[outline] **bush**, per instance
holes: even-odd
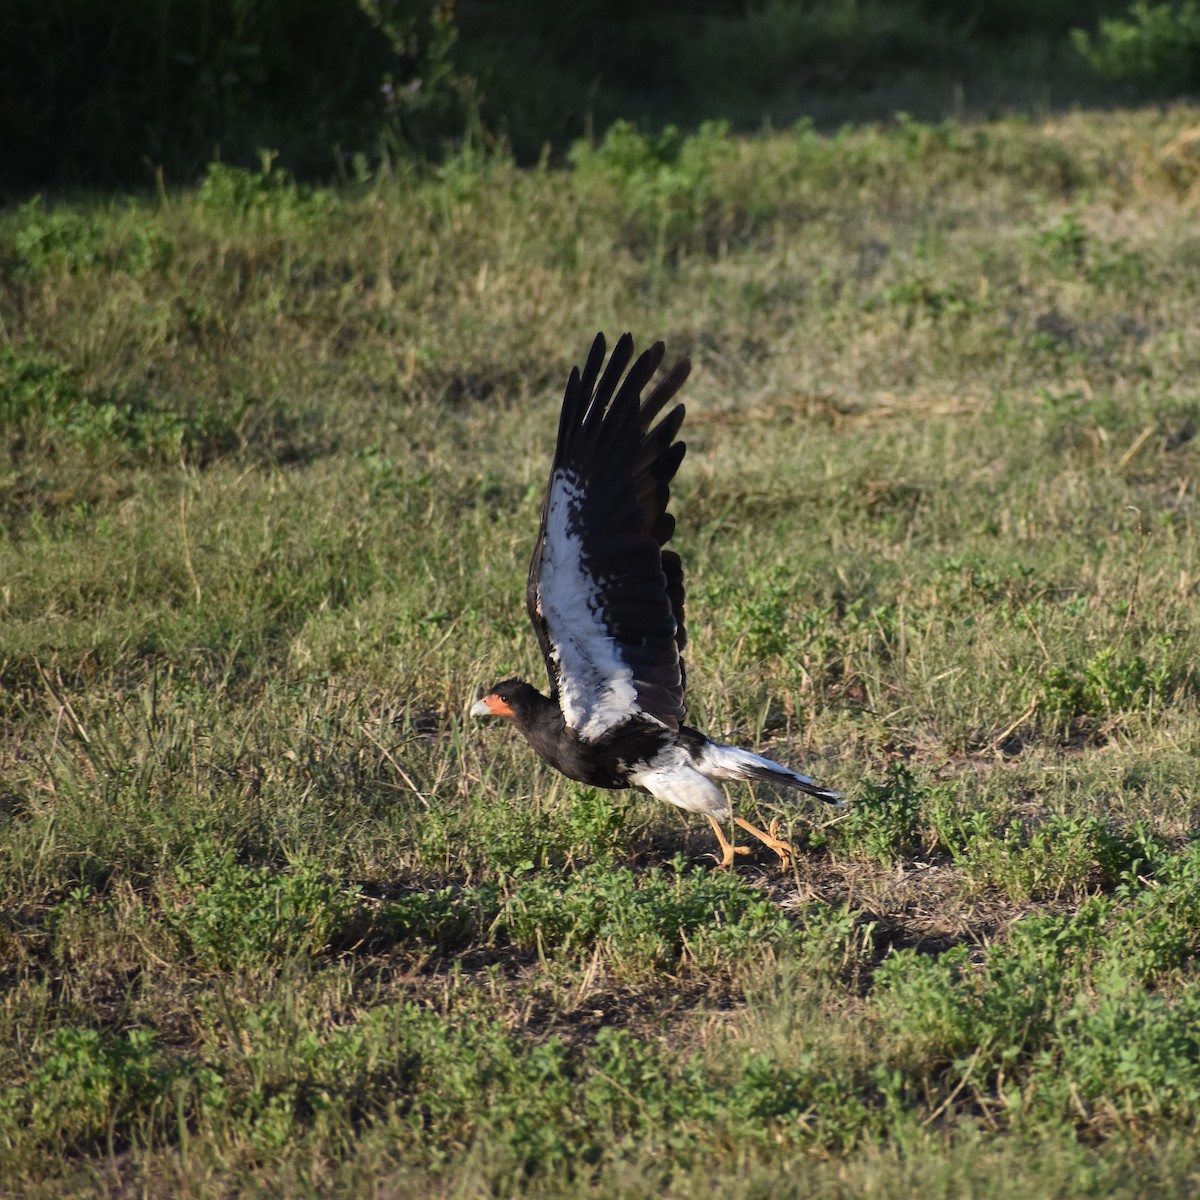
[[[610,127],[598,147],[582,140],[573,145],[569,157],[575,168],[577,186],[585,193],[607,188],[614,197],[631,247],[642,252],[652,248],[658,262],[689,247],[721,221],[714,193],[714,174],[720,161],[730,151],[729,128],[725,122],[704,123],[694,135],[685,136],[673,125],[654,135],[643,134],[627,121],[617,121]]]
[[[196,174],[209,159],[248,160],[261,145],[280,146],[293,170],[331,174],[335,145],[352,150],[377,146],[385,132],[393,146],[422,151],[464,129],[465,94],[449,60],[455,31],[449,5],[419,0],[257,0],[244,3],[210,3],[205,0],[132,0],[102,5],[67,3],[63,0],[10,0],[0,12],[0,92],[0,112],[5,120],[5,173],[11,187],[102,186],[148,178],[158,166],[174,181]]]
[[[1129,19],[1102,19],[1095,36],[1077,28],[1072,35],[1075,46],[1096,72],[1106,79],[1132,83],[1146,88],[1184,90],[1200,85],[1200,8],[1194,0],[1186,0],[1181,4],[1151,4],[1146,0],[1138,0],[1129,8]]]

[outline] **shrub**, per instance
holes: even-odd
[[[1075,46],[1096,72],[1106,79],[1133,83],[1148,88],[1180,90],[1200,85],[1200,6],[1193,0],[1178,4],[1152,4],[1147,0],[1136,0],[1129,10],[1129,19],[1101,19],[1096,35],[1077,28],[1072,35]]]
[[[615,121],[597,147],[586,141],[576,142],[568,155],[576,170],[576,183],[583,191],[607,186],[625,216],[627,235],[635,248],[653,247],[659,262],[693,244],[717,218],[714,179],[716,166],[729,149],[728,126],[725,122],[705,122],[695,134],[685,136],[672,124],[656,135],[642,134],[628,121]]]

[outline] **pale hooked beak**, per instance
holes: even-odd
[[[476,701],[470,710],[470,715],[480,717],[496,717],[515,718],[515,714],[509,703],[507,696],[493,692]]]

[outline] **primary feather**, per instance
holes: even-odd
[[[582,375],[573,369],[566,389],[554,458],[527,584],[527,605],[567,727],[585,741],[595,741],[636,712],[676,729],[684,718],[684,676],[680,655],[684,644],[682,567],[676,554],[663,550],[675,523],[666,511],[670,484],[686,448],[675,439],[685,411],[679,404],[652,429],[651,424],[685,381],[691,365],[683,361],[642,402],[639,395],[664,357],[661,341],[642,354],[621,381],[634,350],[628,333],[617,344],[602,377],[598,378],[605,340],[598,335]]]

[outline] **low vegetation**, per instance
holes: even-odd
[[[277,148],[282,164],[301,179],[350,181],[360,158],[383,170],[451,157],[461,145],[508,147],[522,165],[561,161],[573,140],[631,117],[652,128],[728,119],[741,132],[788,127],[804,114],[826,129],[907,110],[924,120],[1116,104],[1193,95],[1200,84],[1200,18],[1196,0],[978,0],[967,6],[932,0],[691,0],[643,7],[586,0],[551,9],[541,0],[509,0],[502,6],[449,0],[177,0],[169,4],[118,0],[104,8],[9,0],[0,9],[0,138],[6,150],[0,201],[41,189],[176,187],[196,181],[212,159],[245,166],[261,145]]]
[[[808,124],[744,140],[719,125],[649,137],[627,124],[575,149],[570,167],[530,169],[467,149],[433,173],[371,173],[330,191],[300,186],[268,154],[254,171],[218,164],[194,190],[74,205],[31,199],[0,215],[0,979],[0,1192],[13,1195],[740,1196],[1190,1196],[1200,1107],[1200,842],[1196,484],[1200,359],[1195,108],[966,125],[897,120],[826,135]],[[760,847],[727,874],[712,869],[708,826],[644,797],[590,790],[550,774],[510,735],[463,718],[480,682],[541,667],[521,599],[563,380],[596,331],[631,330],[695,361],[675,508],[688,581],[692,713],[700,726],[804,767],[851,801],[839,814],[760,788],[733,797],[751,820],[778,821],[799,852],[786,872]]]

